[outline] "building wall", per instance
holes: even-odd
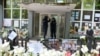
[[[94,31],[94,36],[95,36],[99,35],[100,37],[99,33],[100,35],[100,0],[88,0],[90,1],[86,0],[81,0],[83,1],[79,4],[81,5],[76,6],[76,8],[72,11],[70,21],[70,36],[73,37],[79,37],[81,35],[85,35],[85,26],[89,26],[88,27],[93,29]]]
[[[76,33],[75,34],[79,31],[84,31],[83,26],[87,25],[93,29],[96,30],[94,29],[99,28],[100,30],[100,7],[96,6],[97,4],[97,2],[95,1],[98,1],[100,4],[100,1],[98,0],[94,0],[90,0],[91,4],[90,2],[91,6],[89,7],[88,7],[84,4],[86,3],[87,4],[86,0],[82,0],[82,2],[78,4],[72,12],[71,15],[70,22],[66,24],[70,24],[70,30],[71,31],[72,29],[73,32],[70,33],[72,34]],[[23,27],[29,28],[25,25],[28,25],[28,21],[29,23],[28,18],[30,20],[28,17],[28,15],[27,10],[26,10],[23,8],[16,6],[17,5],[16,2],[20,1],[18,0],[4,0],[5,1],[4,6],[5,5],[9,5],[10,4],[5,4],[7,1],[11,1],[10,6],[11,7],[4,7],[4,10],[3,7],[2,3],[4,2],[2,2],[3,0],[1,1],[0,2],[0,20],[1,18],[0,23],[0,29],[2,27],[3,21],[1,20],[6,19],[7,19],[11,20],[12,24],[11,27],[16,27],[16,23],[15,25],[14,22],[18,21],[18,28],[25,28]],[[40,0],[35,0],[38,2],[40,2]],[[3,10],[5,12],[3,16]],[[9,16],[4,16],[6,15],[11,15]],[[68,28],[66,27],[68,31],[69,29],[69,28]],[[9,11],[10,10],[10,12],[6,12]],[[46,0],[48,1],[50,0]],[[55,0],[51,0],[53,1]],[[78,27],[78,31],[77,29]],[[73,31],[74,29],[75,31]],[[32,35],[31,37],[33,37]]]

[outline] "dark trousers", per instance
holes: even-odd
[[[46,38],[47,32],[47,28],[44,28],[43,30],[44,36],[44,40]]]
[[[18,38],[17,36],[14,40],[10,40],[9,38],[6,40],[10,42],[10,50],[13,50],[14,49],[13,46],[17,46],[18,44],[18,39],[16,38]]]
[[[52,30],[51,33],[51,37],[52,39],[56,39],[56,32]]]
[[[91,51],[91,49],[96,49],[96,45],[97,47],[96,42],[94,38],[92,39],[88,39],[87,46],[89,50],[89,54]]]
[[[84,55],[80,49],[80,56],[83,56]]]

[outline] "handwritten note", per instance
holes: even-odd
[[[8,37],[11,41],[12,40],[17,36],[17,32],[16,34],[13,30],[9,35]]]
[[[41,43],[37,41],[36,42],[32,42],[28,43],[29,50],[27,51],[30,51],[37,54],[37,53],[41,53],[43,51],[43,47],[42,43]]]

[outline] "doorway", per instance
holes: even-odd
[[[50,19],[53,17],[55,17],[56,21],[57,28],[56,29],[56,38],[64,38],[65,36],[65,15],[63,14],[40,14],[39,19],[39,32],[38,36],[41,37],[43,37],[42,22],[42,18],[43,20],[44,16],[48,15]],[[51,38],[50,35],[50,22],[48,25],[48,29],[46,38]]]

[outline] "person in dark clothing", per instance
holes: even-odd
[[[55,40],[56,36],[56,19],[53,17],[50,23],[50,26],[51,36],[52,40],[54,38]]]
[[[91,49],[95,49],[96,47],[96,42],[94,36],[93,37],[94,31],[91,29],[87,29],[86,31],[86,35],[85,38],[86,36],[85,43],[83,42],[85,41],[80,40],[81,46],[80,46],[82,49],[82,45],[87,45],[88,51],[88,53],[91,53]],[[80,49],[80,56],[83,56],[84,55]]]
[[[11,42],[10,43],[10,49],[13,50],[14,49],[13,46],[17,46],[18,44],[18,38],[17,40],[18,36],[17,36],[12,40],[8,38],[7,37],[7,41]],[[14,29],[12,30],[10,30],[8,34],[11,34],[12,31],[14,31],[16,34],[16,31]],[[9,36],[10,35],[8,35],[8,36]]]
[[[43,20],[43,28],[44,40],[46,38],[48,27],[48,22],[50,21],[48,17],[49,16],[45,16]]]
[[[86,32],[86,38],[87,46],[89,50],[88,52],[90,53],[91,51],[91,49],[95,49],[96,48],[96,44],[94,36],[93,37],[94,31],[92,29],[88,29]]]

